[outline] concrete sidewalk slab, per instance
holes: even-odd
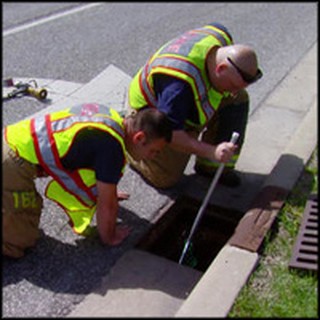
[[[102,72],[85,86],[73,94],[73,97],[82,101],[83,102],[95,102],[107,105],[121,112],[125,110],[127,95],[128,87],[131,81],[131,77],[130,77],[125,73],[118,68],[112,65],[110,65]]]
[[[125,107],[126,94],[131,78],[118,68],[110,64],[107,68],[91,81],[87,84],[74,83],[60,80],[37,79],[38,86],[44,87],[48,89],[48,100],[49,106],[38,112],[31,115],[30,117],[37,115],[53,112],[72,106],[72,105],[87,102],[94,102],[104,104],[113,108],[119,111],[123,111]],[[27,81],[30,79],[17,79],[20,81]]]
[[[265,181],[264,186],[275,186],[290,190],[293,188],[307,162],[310,158],[317,144],[318,138],[317,134],[318,130],[318,104],[316,98],[311,107],[285,149],[271,173]]]
[[[110,272],[103,280],[100,289],[95,292],[88,295],[83,303],[78,308],[68,315],[68,317],[166,317],[171,317],[175,314],[201,277],[202,273],[196,270],[178,264],[158,256],[139,250],[130,250],[123,255],[117,262]]]
[[[289,109],[299,113],[307,112],[317,93],[318,76],[317,59],[317,44],[315,44],[309,51],[285,78],[268,98],[265,103],[268,105],[275,106],[279,108]]]
[[[248,171],[263,174],[269,174],[294,135],[296,130],[300,125],[312,105],[317,98],[317,44],[315,44],[300,62],[283,80],[268,97],[264,103],[259,107],[255,113],[250,115],[245,142],[238,162],[236,168],[241,171]],[[316,132],[311,133],[316,135]]]

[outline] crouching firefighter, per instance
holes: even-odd
[[[100,104],[86,103],[63,110],[21,121],[6,127],[3,133],[2,165],[3,173],[2,217],[3,225],[3,242],[2,247],[3,255],[15,258],[23,257],[26,249],[34,247],[39,237],[39,223],[44,201],[36,189],[35,178],[52,177],[45,190],[45,196],[59,205],[68,215],[70,225],[76,233],[85,235],[96,212],[97,232],[103,244],[112,246],[120,244],[129,234],[130,228],[125,225],[117,225],[118,201],[129,196],[117,191],[117,185],[123,175],[126,163],[126,155],[128,151],[138,161],[142,159],[150,159],[160,151],[171,139],[172,132],[170,123],[162,112],[152,108],[141,113],[122,117],[113,109]]]

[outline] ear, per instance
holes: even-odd
[[[137,144],[142,142],[143,144],[146,139],[145,133],[142,131],[137,131],[133,136],[133,138],[132,139],[134,144]]]
[[[222,72],[228,67],[226,63],[222,62],[218,64],[217,63],[215,70],[216,73],[219,74]]]

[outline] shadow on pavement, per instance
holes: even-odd
[[[85,238],[78,235],[73,243],[65,243],[60,240],[47,235],[42,230],[40,238],[35,248],[30,249],[23,258],[17,260],[3,257],[2,271],[2,285],[3,289],[10,285],[20,286],[19,282],[29,282],[38,287],[58,293],[89,294],[100,282],[102,277],[107,274],[109,270],[124,252],[134,246],[141,234],[145,233],[150,224],[148,220],[142,219],[131,212],[127,210],[121,210],[120,217],[123,223],[133,226],[130,236],[119,246],[113,247],[109,247],[102,244],[99,239],[97,233]]]

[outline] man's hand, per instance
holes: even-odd
[[[124,199],[128,198],[129,195],[123,192],[118,192],[116,184],[110,184],[102,182],[97,180],[98,197],[97,198],[97,209],[96,213],[97,221],[97,227],[101,241],[105,244],[111,246],[120,244],[128,235],[130,230],[128,226],[121,226],[117,225],[117,220],[119,207],[118,204],[119,198]]]
[[[118,245],[124,241],[128,236],[131,230],[132,229],[128,226],[122,225],[118,226],[116,226],[115,233],[114,237],[113,238],[109,244],[109,245],[114,246]]]
[[[173,132],[173,139],[170,145],[174,149],[184,153],[193,154],[208,159],[212,161],[217,161],[225,163],[230,161],[232,157],[238,146],[230,142],[223,142],[217,145],[212,145],[208,143],[201,141],[182,130],[178,130]]]
[[[218,144],[215,149],[214,155],[217,161],[225,163],[229,162],[234,154],[238,146],[234,144],[231,142],[223,142],[219,144]]]

